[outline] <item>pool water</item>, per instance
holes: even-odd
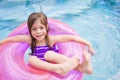
[[[73,30],[74,28],[78,34],[82,37],[91,42],[96,52],[96,56],[92,56],[92,63],[94,71],[92,75],[85,75],[83,79],[84,80],[120,80],[120,33],[120,0],[73,0],[33,0],[35,1],[29,0],[1,0],[0,3],[0,35],[1,33],[0,40],[1,40],[6,37],[7,37],[9,33],[13,30],[19,25],[26,21],[27,21],[28,16],[33,12],[44,12],[48,17],[52,18],[57,19],[66,23],[71,26],[72,26]]]

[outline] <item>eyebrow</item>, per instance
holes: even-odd
[[[44,25],[41,25],[37,27],[41,27],[45,28],[45,26]],[[31,27],[34,28],[38,28],[35,26]]]

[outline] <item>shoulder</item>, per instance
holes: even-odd
[[[48,36],[49,38],[49,42],[50,46],[52,46],[56,44],[56,43],[60,41],[57,40],[60,40],[60,35],[50,35]]]
[[[56,35],[50,36],[50,40],[51,40],[53,44],[54,42],[54,44],[58,42],[64,42],[68,41],[75,40],[76,36],[72,35],[65,34],[61,35]]]
[[[54,42],[55,36],[54,35],[50,35],[48,36],[49,40],[49,45],[52,46],[55,44],[55,40]]]

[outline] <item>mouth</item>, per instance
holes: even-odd
[[[36,37],[41,37],[43,35],[36,35]]]
[[[43,35],[36,35],[35,37],[39,38],[43,37]]]
[[[36,37],[35,35],[36,39],[40,40],[44,39],[44,35],[36,35]]]
[[[43,34],[37,34],[34,36],[39,37],[43,36]]]

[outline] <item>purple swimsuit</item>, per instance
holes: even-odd
[[[40,59],[44,61],[45,61],[45,60],[44,56],[47,51],[51,50],[57,52],[58,52],[58,49],[56,45],[54,45],[51,47],[50,48],[47,44],[46,46],[36,46],[35,48],[35,52],[34,50],[33,56],[36,56]]]

